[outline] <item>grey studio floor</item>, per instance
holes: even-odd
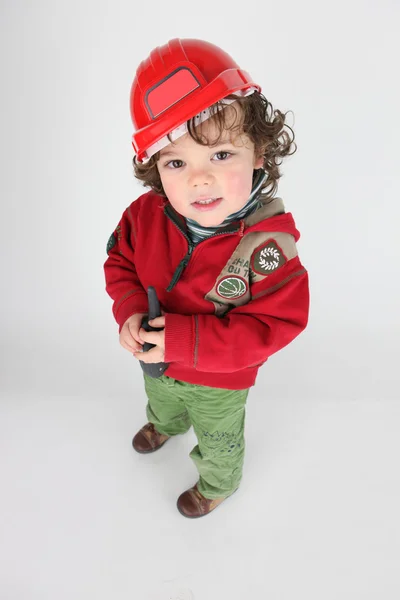
[[[127,599],[150,600],[236,600],[248,598],[349,600],[398,599],[400,590],[398,579],[399,557],[399,407],[391,379],[371,375],[371,370],[344,350],[339,359],[336,353],[318,350],[318,369],[313,368],[312,336],[305,337],[272,358],[262,369],[248,400],[246,430],[246,460],[241,490],[207,517],[195,520],[184,519],[175,508],[178,495],[196,482],[196,471],[188,455],[195,442],[193,430],[169,441],[159,452],[146,456],[136,454],[131,447],[132,436],[144,422],[145,399],[140,366],[117,344],[105,344],[90,363],[71,351],[57,352],[57,359],[48,349],[9,358],[10,367],[3,378],[0,429],[1,451],[0,544],[1,600]],[[342,381],[351,371],[355,377],[343,388],[335,377],[340,372]],[[25,362],[23,373],[17,367]]]

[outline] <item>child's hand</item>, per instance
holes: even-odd
[[[164,362],[165,352],[165,328],[161,331],[153,331],[147,332],[142,328],[139,329],[139,339],[154,345],[156,345],[147,352],[134,351],[134,356],[144,363],[159,363]],[[148,322],[150,326],[157,328],[165,327],[165,316],[161,316]]]
[[[142,345],[144,342],[139,335],[139,332],[143,318],[147,313],[137,313],[128,318],[125,322],[122,328],[119,336],[120,344],[127,350],[132,353],[142,349]]]

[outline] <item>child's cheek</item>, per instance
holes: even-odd
[[[182,193],[179,185],[180,184],[175,181],[170,180],[166,178],[165,180],[162,180],[164,190],[169,200],[172,201],[176,198],[178,199],[178,198],[182,197]]]
[[[250,195],[251,191],[252,179],[247,176],[243,173],[239,173],[231,173],[229,177],[226,180],[225,185],[225,189],[229,195],[230,198],[236,198],[245,199]]]

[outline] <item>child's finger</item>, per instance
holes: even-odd
[[[139,360],[145,363],[150,364],[155,363],[162,362],[162,359],[158,348],[154,348],[146,352],[134,352],[133,355]]]
[[[136,342],[133,339],[132,342],[129,338],[129,342],[126,338],[124,338],[120,340],[121,345],[127,350],[131,352],[137,351],[141,349],[141,345]]]
[[[149,321],[149,324],[154,327],[165,327],[165,317],[163,316],[159,316],[161,317],[158,317]]]
[[[134,345],[134,340],[127,340],[129,339],[124,336],[121,336],[119,339],[120,343],[124,348],[128,349],[133,349]]]
[[[128,331],[130,337],[138,343],[143,343],[142,339],[141,341],[140,339],[139,332],[137,326],[133,326],[133,324],[130,324]]]
[[[156,331],[152,332],[146,332],[145,330],[141,329],[139,333],[140,336],[145,342],[156,345],[156,346],[160,344],[160,332]]]
[[[142,346],[144,343],[144,341],[140,336],[138,332],[137,334],[133,339],[137,345]]]

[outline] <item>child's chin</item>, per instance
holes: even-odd
[[[198,215],[196,221],[201,225],[205,227],[215,227],[223,223],[225,217],[226,216],[222,215],[213,214],[209,213],[209,214]]]
[[[197,222],[204,227],[216,227],[222,224],[223,220],[224,219],[219,219],[215,220],[209,219],[208,220],[204,219],[202,220],[198,220]]]

